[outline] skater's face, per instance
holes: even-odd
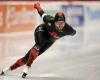
[[[60,31],[64,28],[65,24],[65,21],[56,21],[55,24],[56,29],[59,31]]]

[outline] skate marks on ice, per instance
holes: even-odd
[[[66,78],[60,77],[41,77],[29,76],[25,77],[27,78],[22,78],[22,77],[18,75],[14,75],[10,74],[12,75],[2,75],[0,76],[0,80],[79,80],[77,79]]]

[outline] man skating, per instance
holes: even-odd
[[[28,73],[28,71],[32,64],[35,59],[50,47],[55,41],[64,36],[69,35],[75,35],[76,31],[69,25],[66,23],[65,18],[65,14],[64,16],[63,12],[58,12],[54,15],[56,16],[54,17],[50,15],[47,15],[41,7],[39,2],[35,3],[34,4],[34,8],[37,9],[38,13],[39,13],[40,17],[42,17],[44,23],[39,25],[38,27],[37,25],[37,27],[34,33],[35,33],[35,44],[28,52],[25,56],[17,60],[14,64],[9,67],[6,68],[2,70],[1,75],[5,74],[8,70],[12,71],[13,70],[17,69],[17,68],[22,66],[25,65],[25,69],[23,71],[22,77],[25,78]]]

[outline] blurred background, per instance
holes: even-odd
[[[49,49],[43,54],[37,58],[36,62],[32,65],[32,69],[30,72],[30,76],[45,77],[57,77],[57,80],[63,80],[59,78],[65,78],[69,80],[100,80],[100,30],[100,1],[93,0],[85,1],[77,0],[79,1],[73,0],[68,0],[70,1],[64,0],[55,1],[53,0],[41,0],[40,3],[45,12],[46,12],[51,15],[54,16],[56,11],[60,10],[63,11],[66,17],[66,20],[77,32],[75,36],[66,36],[60,39]],[[33,8],[33,5],[35,1],[8,1],[4,0],[6,1],[0,1],[0,66],[0,71],[5,67],[10,65],[18,59],[26,54],[30,48],[34,45],[34,31],[37,25],[41,24],[42,20],[39,15],[37,11]],[[16,74],[19,74],[22,69],[21,67],[20,69],[16,70]],[[10,78],[5,79],[3,78],[0,80],[14,80]],[[13,74],[13,71],[12,73],[9,74]]]

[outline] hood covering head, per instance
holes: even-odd
[[[63,12],[57,12],[55,15],[55,21],[65,21],[65,16]]]

